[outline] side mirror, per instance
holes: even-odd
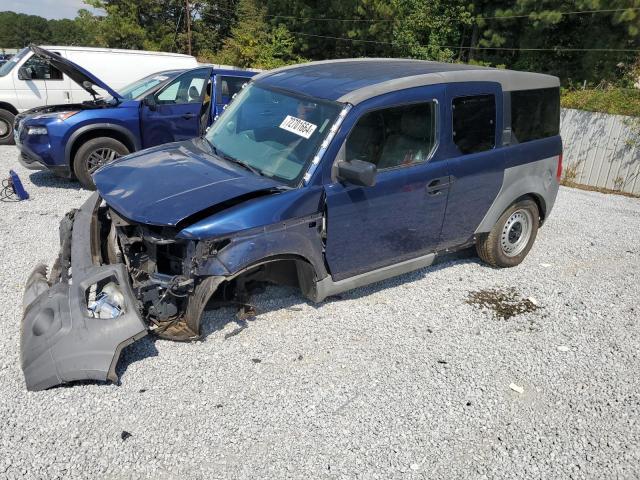
[[[152,95],[147,95],[143,100],[143,104],[150,109],[150,110],[155,111],[157,107],[156,98]]]
[[[355,159],[350,161],[342,161],[337,163],[337,175],[338,179],[355,185],[364,186],[374,186],[377,169],[373,163]]]
[[[31,69],[23,66],[19,69],[18,74],[18,79],[21,80],[31,80],[33,76],[32,73],[33,73]]]

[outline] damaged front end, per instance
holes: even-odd
[[[42,390],[58,384],[79,380],[118,381],[115,368],[122,349],[147,334],[147,327],[140,314],[136,300],[130,286],[128,273],[124,264],[102,262],[99,216],[100,197],[95,193],[80,209],[69,212],[60,225],[60,253],[48,278],[46,267],[42,265],[36,267],[27,281],[23,300],[24,312],[21,329],[21,362],[28,390]]]
[[[171,340],[185,341],[198,339],[200,317],[208,300],[225,276],[194,277],[196,259],[204,256],[197,249],[216,247],[216,243],[200,243],[176,238],[171,228],[152,227],[127,221],[106,205],[97,192],[80,209],[69,212],[60,225],[60,254],[48,276],[46,266],[38,265],[31,274],[26,284],[23,301],[24,311],[21,334],[21,362],[28,390],[41,390],[60,384],[79,380],[118,381],[116,366],[123,348],[150,332]]]

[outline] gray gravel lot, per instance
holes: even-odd
[[[515,269],[493,270],[473,258],[461,258],[346,294],[340,299],[313,306],[292,290],[273,286],[253,299],[260,315],[244,327],[234,322],[232,309],[215,310],[206,315],[206,339],[190,345],[146,338],[128,348],[119,366],[122,384],[85,384],[29,394],[25,389],[18,359],[22,286],[37,261],[53,262],[58,250],[58,222],[68,209],[79,206],[89,193],[79,190],[78,184],[20,168],[15,147],[0,147],[0,171],[16,168],[33,199],[25,203],[0,203],[0,306],[0,478],[474,478],[640,478],[640,200],[562,188],[554,211],[525,262]],[[509,288],[540,308],[506,319],[497,318],[492,310],[467,303],[471,291]],[[512,383],[525,389],[520,394],[509,387]]]

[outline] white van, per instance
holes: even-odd
[[[78,85],[67,76],[36,55],[27,47],[22,50],[0,67],[0,145],[13,143],[13,118],[18,113],[39,106],[82,102],[91,98],[84,88]],[[187,55],[159,52],[98,48],[55,46],[42,47],[56,53],[91,72],[117,91],[124,86],[152,73],[165,70],[196,68],[198,64],[195,58]]]

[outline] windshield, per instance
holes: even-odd
[[[259,174],[279,180],[289,185],[294,185],[299,181],[339,113],[342,106],[337,103],[268,90],[250,83],[229,106],[220,118],[215,122],[206,135],[207,139],[221,156],[243,163],[256,170]]]
[[[118,91],[123,98],[128,100],[135,99],[146,94],[151,89],[168,80],[176,77],[182,71],[172,71],[168,72],[162,72],[149,75],[134,82],[124,87]]]
[[[0,66],[0,77],[6,76],[13,68],[16,64],[20,62],[26,55],[29,51],[29,47],[23,49],[11,58],[5,63]]]

